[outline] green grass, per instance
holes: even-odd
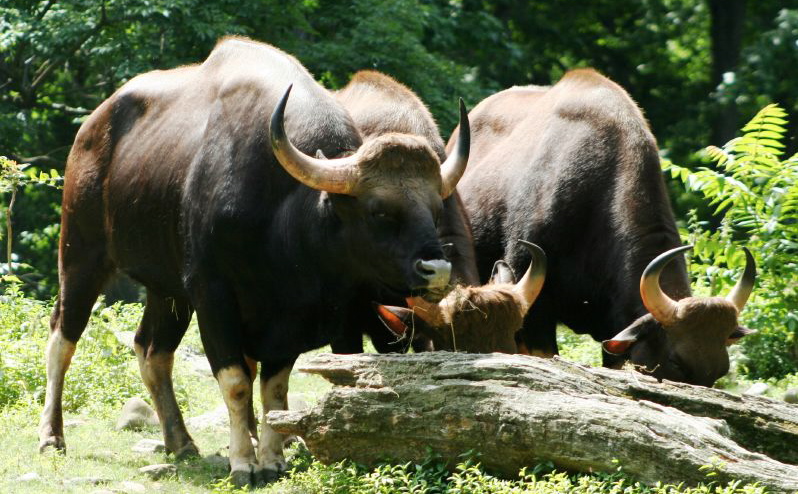
[[[130,450],[142,438],[162,439],[158,428],[138,432],[116,431],[113,424],[123,402],[131,396],[147,397],[131,350],[119,341],[131,338],[142,309],[137,305],[105,307],[98,305],[77,350],[65,390],[66,421],[81,421],[65,429],[68,454],[38,453],[37,423],[41,412],[44,381],[44,348],[48,332],[47,323],[51,306],[26,299],[11,290],[0,301],[0,493],[81,493],[104,489],[126,492],[125,481],[136,483],[147,492],[232,494],[242,492],[228,484],[226,468],[196,459],[176,463],[177,475],[152,482],[137,469],[154,463],[172,463],[174,459],[162,453],[144,454]],[[585,493],[725,493],[762,492],[751,486],[701,486],[693,490],[680,486],[644,486],[633,482],[621,471],[610,474],[580,475],[554,471],[549,466],[539,465],[521,474],[518,479],[499,479],[483,471],[473,460],[465,460],[451,473],[432,457],[422,464],[388,464],[370,469],[348,462],[322,466],[305,450],[296,447],[289,452],[294,469],[286,478],[254,492],[271,493],[327,492],[332,493],[487,493],[554,492]],[[176,359],[175,374],[176,392],[186,419],[216,409],[223,403],[214,379],[187,362],[201,357],[202,350],[195,322],[191,325]],[[590,338],[561,328],[557,337],[563,358],[590,365],[600,365],[601,346]],[[311,405],[332,386],[319,377],[293,371],[289,391]],[[190,431],[203,455],[218,453],[226,457],[227,427]],[[798,385],[798,378],[793,376],[773,386]],[[18,481],[21,475],[38,474],[38,480]],[[98,486],[84,479],[103,480]],[[297,364],[311,356],[306,353]]]

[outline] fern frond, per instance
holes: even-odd
[[[705,152],[710,159],[714,161],[719,165],[724,165],[726,162],[734,159],[733,155],[725,149],[712,145],[705,147]]]

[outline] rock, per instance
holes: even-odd
[[[225,428],[229,426],[229,415],[225,405],[221,405],[213,410],[204,414],[194,417],[192,417],[186,420],[186,427],[194,429]]]
[[[138,442],[132,447],[132,451],[136,452],[145,453],[160,453],[165,451],[165,445],[163,441],[152,439],[143,439]]]
[[[798,388],[790,388],[792,389],[787,390],[783,398],[785,402],[794,404],[798,403]]]
[[[746,390],[743,394],[753,396],[759,396],[763,395],[768,391],[769,387],[768,383],[759,382],[754,384]]]
[[[137,397],[135,397],[128,400],[123,407],[116,425],[116,430],[138,430],[150,426],[159,426],[158,418],[155,412],[145,401]]]
[[[97,485],[109,483],[111,479],[96,477],[76,477],[68,479],[63,482],[68,485],[82,484]]]
[[[82,419],[75,418],[75,419],[64,420],[64,428],[71,428],[84,425],[88,422],[87,421]]]
[[[18,477],[16,480],[22,482],[27,482],[31,481],[42,480],[41,479],[40,475],[36,472],[29,472]]]
[[[229,470],[230,466],[229,462],[229,458],[221,455],[219,453],[210,455],[204,457],[202,461],[207,465],[217,469]]]
[[[311,407],[307,399],[309,397],[303,393],[288,393],[288,410],[305,410]]]
[[[144,485],[137,482],[129,481],[123,481],[118,485],[118,489],[122,491],[127,494],[138,494],[147,492],[147,489]]]
[[[153,480],[158,480],[166,476],[173,475],[177,474],[177,469],[176,465],[172,464],[155,464],[140,468],[139,472],[144,474]]]
[[[182,356],[182,360],[196,373],[208,377],[214,377],[210,365],[210,364],[205,356],[191,353],[188,353]]]
[[[135,331],[115,331],[114,334],[118,342],[132,351],[135,351],[134,344]]]
[[[286,436],[283,442],[283,448],[287,448],[291,446],[296,443],[300,444],[301,447],[307,447],[301,437],[292,434]]]

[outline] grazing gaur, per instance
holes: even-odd
[[[424,140],[441,160],[445,159],[445,146],[433,117],[418,96],[405,86],[389,76],[373,70],[364,70],[356,73],[345,87],[335,93],[336,98],[351,116],[365,143],[391,133],[398,133],[412,135]],[[452,284],[478,285],[478,277],[469,222],[456,191],[445,199],[437,225],[438,235],[445,248],[445,255],[452,265]],[[359,300],[354,300],[350,313],[355,317],[361,317],[349,333],[332,343],[332,350],[337,353],[359,353],[363,351],[362,333],[368,334],[379,352],[403,351],[407,346],[399,343],[374,316],[371,301],[400,304],[405,301],[389,293],[366,286]],[[426,347],[426,341],[417,338],[413,343],[414,349],[421,350]],[[430,294],[426,298],[436,299],[445,295],[445,290]]]
[[[491,282],[483,286],[457,286],[439,303],[430,303],[419,297],[408,299],[409,308],[380,305],[376,307],[381,320],[393,333],[400,337],[420,335],[431,339],[434,350],[459,351],[474,353],[518,353],[516,335],[522,325],[525,315],[534,302],[544,284],[546,267],[546,258],[542,249],[534,244],[520,241],[531,252],[532,262],[521,280],[517,284],[511,271],[501,260],[495,264]]]
[[[173,392],[171,376],[173,354],[196,310],[203,345],[230,414],[230,462],[234,483],[245,484],[273,478],[286,468],[281,437],[263,422],[257,455],[249,436],[257,427],[250,414],[255,364],[260,361],[262,411],[285,409],[289,374],[297,355],[333,341],[350,326],[347,309],[360,287],[372,286],[398,297],[422,295],[448,284],[451,266],[444,256],[435,226],[444,199],[451,194],[467,163],[467,146],[461,146],[443,163],[425,140],[411,134],[389,133],[364,143],[349,113],[292,57],[275,48],[243,38],[222,39],[202,64],[152,72],[133,78],[96,109],[79,130],[66,168],[59,254],[60,293],[52,318],[47,354],[47,391],[40,427],[40,448],[65,449],[61,408],[64,375],[104,280],[117,268],[147,287],[147,305],[134,342],[141,372],[160,419],[167,450],[179,456],[198,452],[185,426]],[[467,122],[461,119],[462,140],[468,143]],[[331,159],[312,158],[317,151]]]
[[[736,311],[717,299],[692,299],[684,260],[672,252],[667,258],[673,261],[661,271],[662,292],[652,280],[656,277],[643,277],[643,299],[638,286],[645,267],[658,255],[681,244],[663,181],[656,142],[639,108],[622,88],[591,69],[570,71],[553,87],[523,87],[508,89],[486,99],[471,111],[472,143],[469,167],[458,187],[472,225],[479,271],[483,280],[489,277],[492,259],[504,258],[516,271],[529,262],[529,254],[515,247],[515,238],[533,238],[549,256],[545,288],[526,317],[520,337],[531,354],[548,355],[557,354],[556,325],[560,321],[579,333],[589,333],[611,352],[604,355],[604,365],[615,366],[628,358],[662,378],[709,386],[729,370],[726,342],[746,332],[738,329],[737,315],[752,289],[754,271],[753,258],[747,255],[747,269],[733,297]],[[724,316],[706,307],[723,305]],[[678,301],[678,311],[661,294]],[[454,134],[448,147],[458,142]]]

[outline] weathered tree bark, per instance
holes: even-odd
[[[662,383],[635,372],[586,367],[556,359],[494,354],[485,355],[439,352],[410,355],[319,355],[300,368],[305,372],[319,374],[336,385],[313,409],[303,412],[270,412],[267,422],[278,431],[302,436],[311,452],[324,463],[346,458],[368,465],[382,460],[421,461],[430,448],[453,466],[465,451],[477,451],[484,467],[507,476],[516,476],[521,468],[549,460],[559,467],[579,471],[615,471],[620,463],[624,471],[645,482],[668,482],[731,481],[758,482],[775,492],[798,492],[798,467],[783,462],[798,463],[798,406],[759,397],[733,395],[723,391],[667,382]],[[705,465],[713,465],[714,476],[707,479]]]

